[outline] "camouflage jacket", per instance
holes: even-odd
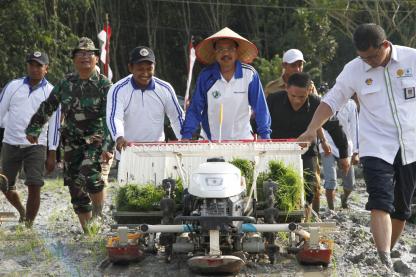
[[[57,84],[52,91],[49,97],[42,103],[37,111],[32,117],[30,122],[26,130],[26,134],[37,137],[40,133],[43,125],[57,108],[60,104],[64,120],[61,129],[62,138],[68,143],[79,144],[85,143],[89,144],[92,143],[103,142],[103,151],[111,151],[113,148],[113,143],[105,122],[106,104],[107,93],[112,83],[104,76],[94,71],[88,80],[81,80],[78,74],[71,74]]]

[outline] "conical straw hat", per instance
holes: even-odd
[[[238,58],[241,62],[246,63],[250,63],[256,58],[258,54],[258,50],[256,46],[251,42],[246,39],[233,31],[227,27],[223,28],[223,29],[199,43],[196,48],[196,56],[198,60],[202,63],[207,64],[211,64],[215,62],[215,55],[214,42],[220,39],[228,38],[236,41],[239,45],[237,49]]]

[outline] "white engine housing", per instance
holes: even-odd
[[[246,188],[245,182],[242,182],[240,170],[232,164],[225,162],[207,162],[201,164],[195,172],[191,176],[190,185],[188,190],[190,194],[202,198],[226,198],[241,194]]]

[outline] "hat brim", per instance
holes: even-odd
[[[33,58],[27,59],[26,62],[28,62],[28,63],[32,61],[34,61],[42,65],[47,65],[48,63],[44,61],[41,60],[41,59],[34,57]]]
[[[198,61],[204,64],[213,64],[216,60],[214,45],[215,42],[220,39],[230,39],[236,41],[238,44],[237,52],[238,58],[241,62],[251,64],[258,54],[258,50],[256,46],[251,42],[235,33],[227,28],[230,31],[235,34],[227,35],[222,35],[220,34],[224,29],[210,37],[204,40],[198,44],[195,51],[196,55]]]
[[[303,61],[305,63],[307,62],[303,59],[295,58],[289,61],[284,61],[285,63],[290,64],[294,63],[298,61]]]
[[[76,48],[72,50],[72,57],[74,57],[75,53],[79,51],[93,51],[97,57],[98,56],[100,55],[100,50],[96,48],[92,49],[80,48]]]
[[[138,60],[129,61],[130,64],[137,64],[145,61],[150,62],[154,64],[155,64],[155,60],[151,58],[145,57],[144,58],[136,59]]]

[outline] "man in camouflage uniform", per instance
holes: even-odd
[[[100,157],[105,160],[110,159],[113,146],[106,125],[105,117],[106,107],[106,96],[111,84],[107,78],[97,72],[95,66],[98,60],[99,51],[91,39],[84,37],[79,40],[77,45],[72,52],[72,57],[76,72],[69,75],[55,86],[49,98],[42,103],[37,111],[33,116],[26,130],[27,139],[32,143],[36,143],[42,126],[60,104],[64,121],[61,129],[61,133],[64,150],[64,185],[68,186],[71,197],[71,202],[83,228],[87,232],[87,224],[92,217],[101,214],[104,201],[104,183],[101,177]]]

